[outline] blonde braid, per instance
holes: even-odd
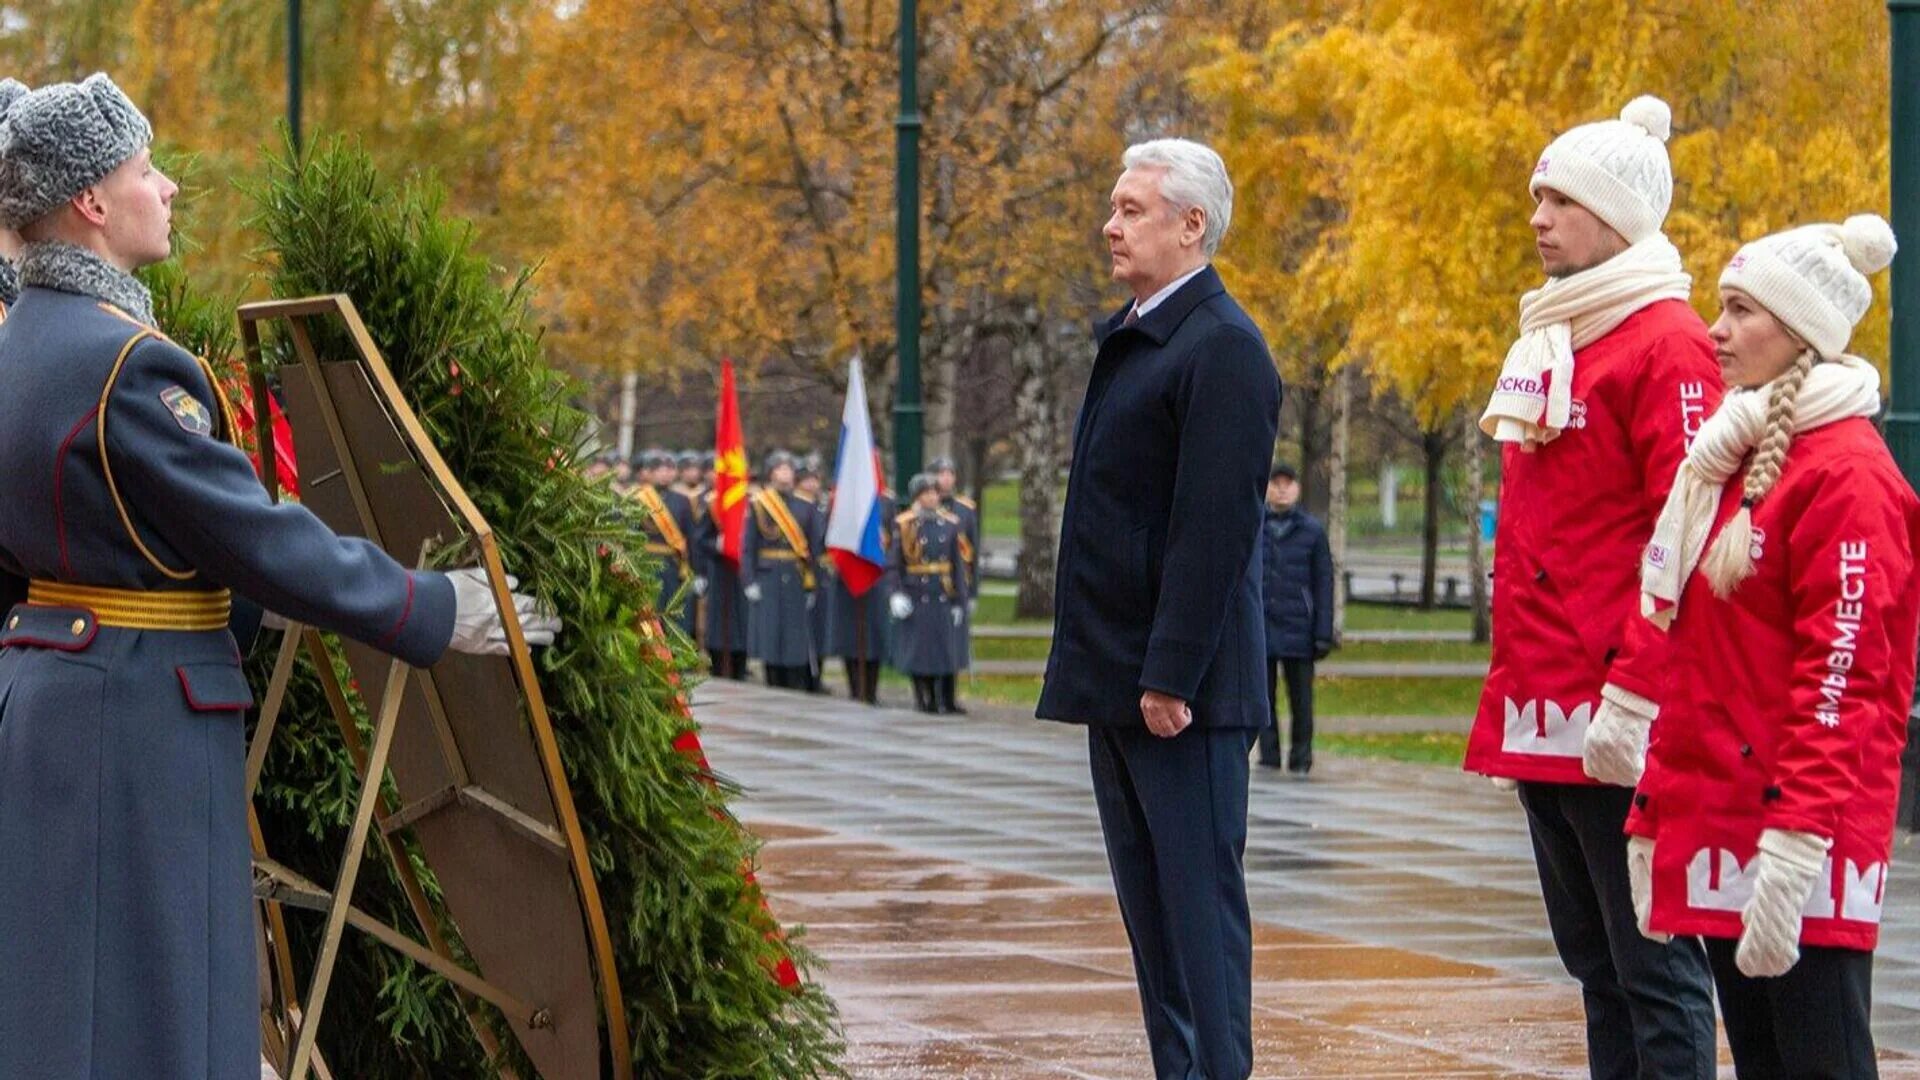
[[[1765,431],[1744,480],[1741,506],[1700,564],[1716,596],[1724,598],[1753,573],[1751,511],[1769,492],[1778,480],[1793,437],[1798,397],[1806,378],[1819,357],[1811,348],[1803,350],[1791,367],[1770,385]]]

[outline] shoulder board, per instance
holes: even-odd
[[[957,495],[953,497],[955,502],[969,510],[977,510],[977,503],[965,496]]]
[[[909,510],[897,514],[894,519],[897,524],[905,524],[911,521],[916,515],[915,510]]]
[[[939,518],[950,523],[959,524],[961,520],[957,515],[943,508],[938,511]]]

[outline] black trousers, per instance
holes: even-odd
[[[1192,728],[1165,740],[1138,726],[1088,729],[1093,787],[1120,909],[1130,940],[1146,1029],[1157,1080],[1243,1080],[1251,1074],[1251,930],[1243,867],[1247,822],[1249,730]]]
[[[801,690],[805,690],[809,687],[810,671],[807,665],[786,666],[765,664],[766,681],[769,686]]]
[[[849,686],[849,694],[852,699],[862,701],[868,704],[876,704],[881,666],[877,659],[862,660],[849,657],[843,659]]]
[[[1594,1080],[1712,1080],[1716,1075],[1715,1019],[1707,958],[1698,938],[1677,938],[1664,946],[1639,934],[1632,908],[1623,829],[1633,795],[1629,789],[1609,786],[1567,785],[1522,782],[1518,792],[1528,820],[1552,936],[1567,971],[1581,983],[1586,1014],[1589,1067]]]
[[[1268,698],[1274,703],[1277,711],[1280,676],[1283,669],[1291,724],[1286,765],[1293,770],[1305,770],[1311,767],[1314,723],[1313,687],[1315,660],[1310,657],[1269,659]],[[1259,757],[1262,764],[1276,766],[1282,763],[1277,719],[1275,725],[1262,729],[1259,739]]]
[[[709,649],[711,671],[715,676],[740,681],[746,680],[748,673],[748,654],[744,651]]]
[[[1735,965],[1736,940],[1711,939],[1705,944],[1718,992],[1726,1032],[1739,1080],[1872,1080],[1878,1076],[1870,1025],[1872,953],[1850,949],[1802,946],[1801,958],[1784,976],[1756,979],[1743,975]]]

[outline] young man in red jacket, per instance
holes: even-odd
[[[1584,989],[1590,1071],[1595,1078],[1709,1078],[1715,1075],[1714,1017],[1706,956],[1697,940],[1652,943],[1635,929],[1622,831],[1660,694],[1665,641],[1637,616],[1637,564],[1691,437],[1718,405],[1722,385],[1705,325],[1688,304],[1691,281],[1661,226],[1671,203],[1670,110],[1655,98],[1639,98],[1615,120],[1582,125],[1557,138],[1540,157],[1529,186],[1539,203],[1532,221],[1548,283],[1522,298],[1520,328],[1481,424],[1503,447],[1503,503],[1495,551],[1492,661],[1468,749],[1465,768],[1520,787],[1553,936],[1564,964]]]
[[[1686,458],[1650,544],[1642,574],[1645,612],[1672,631],[1672,669],[1656,738],[1628,825],[1630,877],[1648,934],[1705,936],[1737,1073],[1743,1077],[1865,1080],[1877,1075],[1869,1018],[1872,963],[1885,897],[1920,630],[1920,578],[1913,572],[1920,539],[1920,504],[1872,423],[1881,406],[1877,369],[1844,349],[1873,296],[1867,276],[1888,266],[1896,244],[1884,219],[1864,214],[1841,225],[1810,226],[1763,238],[1741,249],[1720,279],[1723,312],[1712,331],[1731,391]]]

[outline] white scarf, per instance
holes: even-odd
[[[1530,451],[1557,438],[1570,420],[1574,353],[1606,335],[1639,310],[1659,300],[1690,298],[1691,277],[1685,272],[1678,251],[1664,235],[1657,234],[1635,243],[1604,263],[1568,277],[1553,279],[1522,297],[1520,305],[1520,335],[1508,351],[1496,388],[1479,426],[1498,442],[1519,442]]]
[[[1666,629],[1677,614],[1681,594],[1702,557],[1718,511],[1723,488],[1765,436],[1767,409],[1772,383],[1759,388],[1729,391],[1718,411],[1702,427],[1680,467],[1643,558],[1641,612],[1658,626]],[[1851,355],[1812,366],[1796,400],[1794,430],[1796,434],[1855,416],[1875,417],[1881,408],[1879,373],[1869,362]]]

